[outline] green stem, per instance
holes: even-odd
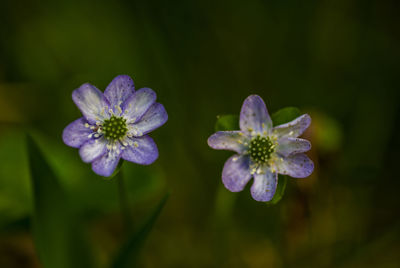
[[[122,214],[124,222],[124,227],[127,232],[131,231],[132,227],[132,220],[130,211],[128,198],[125,185],[123,174],[121,169],[120,169],[117,176],[117,182],[119,199],[120,207]]]

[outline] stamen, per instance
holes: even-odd
[[[271,157],[271,153],[272,154],[274,150],[274,146],[272,142],[269,137],[263,137],[259,135],[258,136],[252,139],[248,148],[250,156],[253,162],[259,165],[265,164]]]
[[[120,106],[118,105],[120,104],[116,105],[115,106],[115,107],[118,111],[120,116],[122,114],[122,110]]]
[[[105,138],[113,141],[120,140],[126,136],[128,131],[126,121],[126,119],[122,117],[118,117],[114,115],[113,115],[108,119],[104,120],[100,131],[104,134]]]

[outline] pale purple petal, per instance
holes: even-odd
[[[138,121],[155,102],[156,98],[156,93],[152,89],[148,88],[142,88],[137,91],[128,99],[126,101],[123,105],[122,109],[124,113],[124,116],[128,119],[128,123],[133,123]]]
[[[213,134],[213,135],[208,138],[208,144],[211,148],[219,150],[229,150],[234,151],[238,153],[241,153],[245,151],[247,147],[248,143],[248,137],[245,135],[240,131],[220,131]]]
[[[301,116],[288,123],[280,125],[277,126],[273,128],[273,134],[279,137],[287,136],[295,138],[301,135],[309,126],[311,122],[311,117],[307,114],[305,114]]]
[[[271,200],[273,197],[275,193],[277,186],[277,173],[273,173],[268,169],[270,168],[265,168],[261,174],[254,174],[254,180],[253,184],[251,188],[251,194],[253,198],[257,201],[263,202],[267,202]]]
[[[104,138],[101,138],[97,139],[91,139],[84,143],[80,149],[79,152],[80,155],[82,160],[87,163],[91,162],[102,155],[106,153],[106,146],[107,142]]]
[[[158,150],[156,145],[152,138],[148,136],[144,136],[137,138],[131,138],[129,143],[131,144],[122,151],[121,157],[125,160],[139,164],[144,165],[148,165],[153,163],[158,157]]]
[[[134,83],[132,79],[127,75],[119,75],[113,79],[104,92],[104,95],[108,100],[114,112],[114,113],[119,114],[119,109],[115,107],[117,106],[121,107],[120,105],[126,101],[134,92]]]
[[[102,156],[96,159],[92,162],[92,168],[95,173],[101,176],[108,177],[112,175],[119,162],[121,153],[121,148],[119,144],[117,144],[116,147],[111,150],[107,150],[107,152]]]
[[[81,111],[83,115],[90,123],[94,124],[99,118],[103,118],[105,114],[108,110],[109,105],[107,101],[102,92],[95,87],[87,83],[72,92],[72,98],[77,106]]]
[[[128,126],[128,130],[129,134],[131,134],[136,137],[138,137],[150,132],[157,128],[161,126],[167,121],[168,117],[167,113],[163,105],[159,103],[156,103],[151,106],[143,116],[138,123],[135,123]]]
[[[257,95],[251,95],[247,97],[243,104],[240,115],[240,130],[247,132],[252,133],[253,131],[257,133],[262,133],[265,131],[269,131],[272,127],[272,121],[269,115],[265,104],[261,97]]]
[[[222,174],[222,181],[226,188],[232,192],[238,192],[243,190],[245,186],[251,178],[251,176],[249,168],[250,160],[249,156],[241,155],[234,155],[228,159],[225,163]]]
[[[314,166],[313,162],[304,154],[295,154],[274,162],[277,172],[281,174],[288,175],[295,178],[304,178],[308,176],[313,172]]]
[[[308,152],[311,148],[311,143],[307,140],[299,138],[284,137],[278,140],[278,144],[276,148],[276,153],[280,154],[282,156],[287,157],[287,156],[299,153]]]
[[[83,144],[89,139],[89,135],[92,131],[92,130],[84,126],[88,122],[83,118],[79,118],[73,122],[68,125],[64,130],[62,136],[64,143],[69,146],[76,148],[79,148]]]

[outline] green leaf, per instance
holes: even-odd
[[[102,177],[108,180],[112,179],[113,178],[119,174],[121,170],[122,166],[124,162],[124,161],[122,158],[118,163],[118,164],[111,176],[107,177]]]
[[[276,112],[272,114],[271,118],[274,126],[280,125],[291,121],[295,119],[301,115],[301,113],[299,109],[295,107],[287,107],[282,109],[281,109]]]
[[[66,194],[58,181],[56,176],[44,157],[44,156],[31,136],[27,136],[27,140],[28,154],[33,192],[33,232],[36,249],[43,267],[48,268],[92,267],[90,259],[86,253],[84,241],[80,235],[81,227],[76,220],[74,214],[69,205]]]
[[[147,221],[142,227],[139,231],[129,236],[127,240],[124,244],[120,249],[113,261],[111,267],[116,268],[127,268],[136,267],[137,263],[138,256],[140,251],[160,214],[170,194],[166,194],[160,202],[150,217]]]
[[[274,205],[278,203],[282,198],[284,194],[286,188],[287,180],[287,176],[283,175],[278,175],[278,183],[276,191],[271,201],[266,202],[267,205]]]
[[[215,130],[218,131],[224,131],[239,130],[239,116],[235,115],[221,115],[217,117],[217,121],[215,125]]]

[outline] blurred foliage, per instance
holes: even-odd
[[[58,182],[56,176],[48,165],[42,154],[32,138],[29,135],[27,143],[32,181],[34,206],[33,213],[33,233],[36,247],[40,260],[44,267],[93,267],[88,256],[84,241],[80,235],[82,231],[82,226],[79,226],[68,200],[67,196]]]
[[[343,136],[342,129],[339,123],[333,118],[325,114],[321,113],[316,113],[313,117],[313,130],[315,133],[315,145],[318,146],[320,153],[327,154],[340,150],[343,142]]]
[[[162,213],[142,251],[138,264],[147,267],[330,267],[397,267],[400,262],[398,258],[400,221],[398,214],[400,182],[397,178],[399,114],[398,65],[400,58],[398,0],[284,1],[125,1],[2,1],[0,11],[0,227],[0,267],[39,267],[30,229],[33,202],[24,132],[34,129],[34,137],[73,207],[83,221],[99,267],[106,267],[120,244],[124,240],[115,179],[107,180],[94,175],[89,166],[80,160],[77,150],[64,145],[61,140],[62,129],[81,114],[71,100],[71,91],[88,81],[103,90],[117,74],[130,74],[138,87],[152,87],[168,111],[169,119],[166,125],[151,134],[159,147],[160,157],[152,166],[126,165],[122,166],[132,208],[134,229],[158,202],[167,185],[172,192],[168,205]],[[216,228],[216,208],[222,166],[230,152],[217,153],[207,146],[206,140],[214,131],[215,116],[222,113],[237,114],[244,99],[251,94],[258,94],[266,101],[269,111],[275,111],[281,107],[294,106],[310,114],[313,120],[311,127],[304,135],[313,145],[309,155],[317,165],[314,174],[303,181],[289,178],[284,197],[277,205],[268,207],[251,199],[248,188],[235,195],[234,207],[221,201],[222,216],[226,205],[230,216]]]

